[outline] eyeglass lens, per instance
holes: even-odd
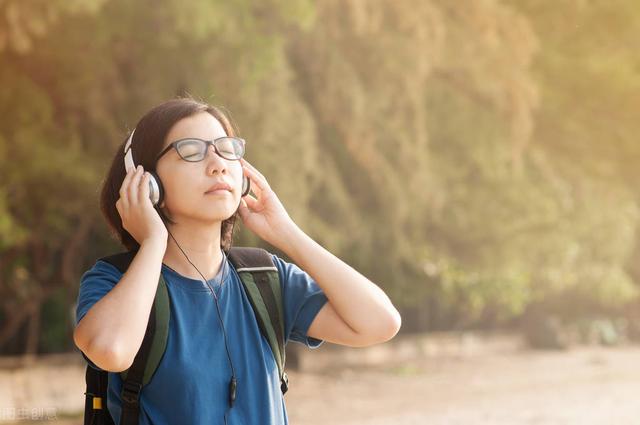
[[[206,142],[195,139],[187,139],[179,142],[176,146],[178,152],[183,159],[187,161],[201,161],[205,156],[208,145]],[[224,137],[215,140],[214,143],[220,155],[225,159],[234,160],[240,159],[243,155],[243,147],[242,143],[239,139],[231,137]]]

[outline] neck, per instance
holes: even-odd
[[[206,280],[210,280],[217,275],[222,264],[223,256],[220,246],[220,239],[221,221],[205,226],[187,226],[183,224],[169,225],[168,229],[171,234],[168,239],[168,243],[163,259],[163,263],[182,275],[186,277],[198,280],[203,280],[201,276],[191,263],[199,270]],[[186,259],[185,254],[191,262]]]

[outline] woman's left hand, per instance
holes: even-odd
[[[243,158],[240,159],[243,169],[243,174],[249,177],[251,181],[251,187],[257,197],[257,199],[250,194],[242,197],[239,208],[239,213],[244,225],[261,238],[276,247],[279,247],[280,242],[284,234],[296,226],[286,211],[283,205],[269,185],[265,177],[254,167]]]

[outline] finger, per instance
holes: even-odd
[[[244,203],[249,209],[254,210],[258,208],[259,203],[257,199],[250,195],[247,195],[242,199]]]
[[[118,198],[118,199],[115,204],[116,209],[120,215],[121,217],[122,215],[122,207],[123,209],[122,202],[122,198]]]
[[[135,168],[126,173],[124,180],[123,178],[123,181],[120,190],[119,189],[120,198],[122,201],[123,207],[127,208],[129,203],[128,198],[127,191],[129,184],[130,181],[135,172]]]
[[[257,194],[259,194],[261,190],[258,186],[253,177],[253,175],[250,169],[246,167],[242,168],[243,172],[243,175],[247,176],[251,182],[250,188],[250,192],[252,191]]]
[[[265,183],[267,182],[266,178],[258,171],[256,167],[255,167],[243,158],[240,160],[244,161],[244,164],[251,170],[255,173],[255,175],[262,179]]]
[[[247,205],[243,198],[242,200],[241,198],[240,206],[239,204],[238,212],[242,220],[244,221],[248,213],[249,213]]]
[[[136,170],[130,182],[128,189],[128,194],[130,203],[137,202],[138,200],[138,194],[139,190],[140,178],[142,174],[142,166],[139,165]]]
[[[144,200],[149,199],[150,201],[149,194],[149,176],[150,176],[149,172],[144,172],[142,177],[140,180],[140,185],[138,193],[138,202],[142,202],[140,203],[147,202]]]
[[[270,189],[266,182],[256,174],[253,170],[248,167],[243,168],[243,170],[246,170],[245,173],[251,180],[254,185],[252,185],[252,189],[257,189],[256,193],[260,198],[262,195],[262,193]]]

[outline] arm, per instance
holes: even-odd
[[[100,368],[114,372],[126,370],[133,362],[134,358],[142,343],[156,290],[167,242],[149,239],[143,242],[128,269],[116,286],[92,306],[76,327],[73,335],[76,346]]]
[[[376,285],[354,269],[329,252],[307,235],[297,225],[291,225],[281,233],[282,237],[276,242],[276,246],[288,255],[318,283],[329,300],[319,312],[308,330],[308,336],[347,346],[360,347],[384,342],[396,335],[401,325],[401,317],[386,294]]]
[[[244,174],[250,178],[258,198],[247,195],[240,200],[239,213],[244,225],[263,239],[284,252],[312,277],[322,289],[328,300],[318,313],[307,331],[308,336],[350,346],[366,346],[386,341],[393,337],[398,331],[401,325],[400,315],[384,292],[373,283],[329,252],[304,233],[292,220],[262,174],[244,159],[240,159]]]

